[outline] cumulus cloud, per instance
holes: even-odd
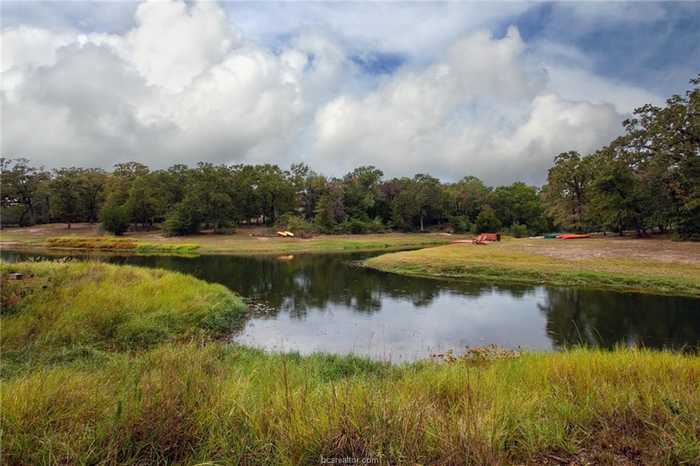
[[[513,26],[500,38],[485,30],[456,35],[442,53],[429,59],[425,47],[389,76],[376,77],[359,67],[353,57],[378,34],[381,17],[368,30],[345,30],[359,42],[348,47],[347,40],[322,28],[302,27],[277,46],[260,43],[236,26],[236,17],[213,2],[144,2],[134,10],[132,27],[122,33],[80,32],[66,29],[54,30],[16,24],[2,30],[2,77],[0,96],[3,110],[1,148],[5,156],[24,156],[48,166],[77,165],[109,167],[118,161],[137,160],[159,167],[204,160],[217,163],[272,162],[285,166],[302,159],[318,170],[337,175],[360,164],[375,164],[392,177],[427,172],[449,179],[475,174],[494,184],[520,179],[539,184],[556,153],[567,150],[593,151],[619,133],[622,116],[636,106],[657,98],[647,91],[594,75],[583,52],[553,43],[530,47]],[[408,50],[422,35],[395,31],[376,50]],[[328,14],[330,24],[342,22],[342,15]],[[484,11],[481,22],[495,11]]]
[[[405,173],[408,166],[417,171],[427,171],[450,179],[473,173],[492,182],[508,182],[518,178],[531,182],[540,182],[554,155],[566,150],[592,151],[619,132],[620,116],[612,105],[570,101],[548,92],[547,76],[523,60],[525,45],[516,29],[511,27],[503,39],[495,39],[485,33],[478,33],[457,42],[440,62],[420,71],[402,70],[375,91],[360,98],[341,96],[328,104],[317,113],[314,153],[328,164],[374,163],[392,174]]]

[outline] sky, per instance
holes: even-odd
[[[666,98],[689,88],[688,80],[700,73],[700,2],[566,2],[562,3],[458,2],[230,2],[174,1],[95,1],[1,2],[0,149],[4,157],[23,157],[48,168],[67,166],[111,167],[116,163],[135,160],[159,169],[178,163],[276,163],[284,168],[301,161],[323,174],[338,176],[360,165],[375,165],[389,177],[429,173],[449,182],[471,174],[493,185],[521,181],[541,185],[555,155],[568,150],[591,153],[622,133],[621,122],[643,103],[663,104]]]

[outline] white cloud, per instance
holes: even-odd
[[[2,154],[25,157],[49,166],[80,165],[109,167],[117,161],[138,160],[160,167],[182,162],[273,162],[285,166],[302,158],[318,170],[337,175],[360,164],[375,164],[392,176],[428,172],[451,180],[472,173],[494,184],[519,179],[540,183],[554,155],[566,150],[592,151],[619,133],[622,114],[656,97],[647,91],[592,74],[587,56],[570,46],[541,43],[532,49],[512,26],[504,37],[496,38],[484,30],[464,34],[457,29],[493,20],[504,7],[471,8],[474,18],[455,20],[455,7],[416,5],[405,10],[381,5],[365,5],[357,10],[377,16],[362,28],[343,16],[348,6],[301,6],[299,11],[326,12],[327,28],[305,24],[293,29],[300,16],[291,17],[286,31],[296,31],[279,46],[266,47],[246,36],[247,27],[231,27],[232,18],[215,3],[192,3],[174,2],[145,2],[135,9],[133,27],[122,34],[80,33],[68,30],[55,31],[26,26],[13,26],[2,31]],[[399,51],[415,58],[387,77],[368,76],[351,59],[359,51]],[[428,24],[445,26],[443,36],[416,20],[423,13]],[[450,43],[438,56],[431,51],[448,39]],[[284,5],[274,17],[282,16],[292,5]],[[381,33],[381,24],[390,24],[389,32]],[[381,21],[388,13],[397,14],[388,21]],[[343,34],[325,33],[337,27]]]
[[[129,47],[129,56],[149,84],[159,85],[170,91],[181,91],[192,79],[223,59],[239,40],[227,22],[225,14],[215,3],[197,2],[190,6],[180,2],[147,1],[141,4],[136,11],[137,27],[128,33],[126,40]]]
[[[443,60],[423,70],[399,72],[376,90],[361,98],[339,97],[320,110],[315,121],[317,138],[314,152],[326,166],[372,163],[386,169],[389,174],[405,174],[408,166],[414,171],[427,171],[452,179],[473,173],[491,182],[508,182],[518,178],[533,182],[541,182],[552,159],[557,153],[567,150],[592,151],[619,132],[620,116],[612,106],[568,101],[554,94],[546,94],[546,76],[521,59],[525,46],[516,29],[511,28],[503,39],[494,39],[481,32],[456,42]]]

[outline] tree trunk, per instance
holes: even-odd
[[[423,232],[424,230],[424,215],[422,211],[421,210],[420,219],[420,231]]]

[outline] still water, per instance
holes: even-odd
[[[231,337],[237,342],[270,350],[297,351],[303,354],[316,352],[353,353],[395,362],[419,359],[451,348],[458,352],[465,347],[492,344],[512,348],[552,350],[580,344],[610,348],[616,345],[634,345],[695,351],[700,345],[700,300],[694,299],[580,289],[456,282],[404,277],[357,267],[353,262],[366,258],[369,254],[344,254],[340,255],[306,255],[271,257],[201,256],[192,258],[155,256],[92,256],[97,260],[180,271],[208,281],[222,284],[251,301],[251,313],[242,331]],[[2,260],[13,261],[25,258],[31,254],[2,251]]]

